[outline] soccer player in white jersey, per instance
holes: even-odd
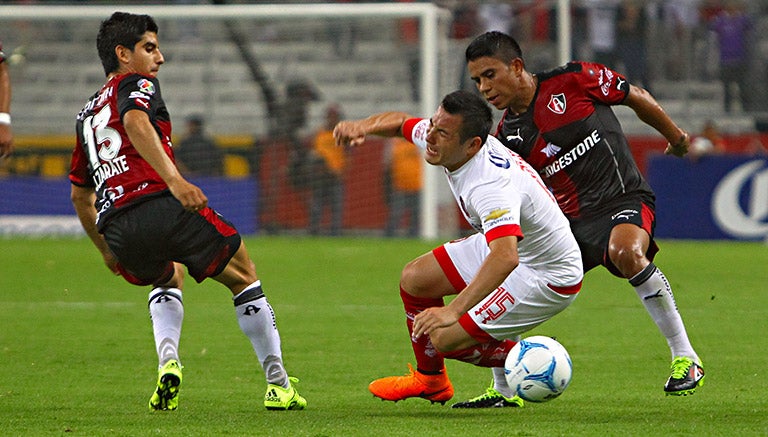
[[[415,370],[409,365],[409,375],[376,379],[368,388],[378,398],[395,401],[415,396],[443,404],[453,397],[453,387],[446,373],[444,358],[456,359],[485,367],[501,367],[516,338],[564,310],[577,296],[583,276],[581,255],[566,218],[536,172],[518,156],[489,135],[492,124],[492,111],[478,95],[465,91],[455,91],[444,98],[432,119],[419,119],[402,112],[385,112],[361,120],[340,122],[333,131],[338,145],[359,146],[368,134],[391,137],[401,135],[424,150],[424,158],[430,164],[443,166],[449,185],[464,216],[477,232],[468,238],[446,243],[408,263],[402,271],[400,290],[417,365]],[[507,387],[502,389],[505,402],[522,405],[522,401]],[[443,299],[448,295],[457,295],[447,306]]]

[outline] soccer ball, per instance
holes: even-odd
[[[572,376],[572,362],[566,349],[558,342],[552,338],[544,336],[532,336],[519,341],[510,351],[505,362],[505,373],[508,384],[524,400],[534,402],[545,402],[553,399],[562,394],[569,384]]]

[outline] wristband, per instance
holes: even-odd
[[[6,113],[0,112],[0,125],[10,125],[11,123],[11,117],[9,113]]]

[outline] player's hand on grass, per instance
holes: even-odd
[[[687,132],[683,132],[683,134],[676,143],[668,143],[664,153],[668,155],[673,155],[678,157],[682,157],[686,155],[689,149],[690,145],[690,137]]]
[[[415,316],[412,335],[415,340],[425,333],[429,334],[434,330],[441,327],[447,327],[458,321],[459,317],[452,312],[448,307],[430,307]]]
[[[187,211],[199,211],[206,207],[208,199],[199,187],[181,178],[181,179],[168,184],[170,190],[172,194],[182,205]]]

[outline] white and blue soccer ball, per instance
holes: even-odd
[[[563,393],[570,383],[572,375],[572,362],[566,349],[557,341],[552,338],[544,336],[532,336],[519,341],[510,351],[505,362],[505,373],[508,384],[524,400],[532,402],[544,402],[554,399]]]

